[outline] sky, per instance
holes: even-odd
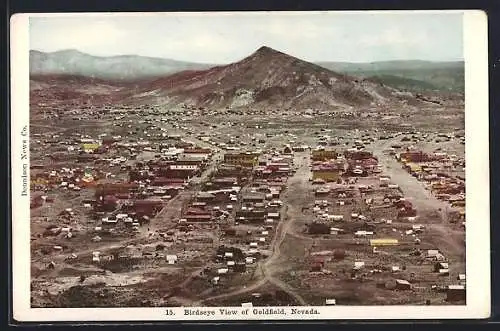
[[[392,60],[413,60],[450,61],[463,60],[462,13],[458,12],[377,13],[371,12],[293,12],[270,12],[248,13],[173,13],[128,14],[121,16],[114,14],[93,14],[70,16],[66,14],[62,16],[30,17],[30,49],[48,52],[67,49],[74,49],[94,55],[101,56],[132,54],[194,62],[221,64],[239,61],[264,45],[308,61],[370,62]]]

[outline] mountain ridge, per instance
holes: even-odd
[[[248,56],[239,61],[205,70],[184,71],[148,82],[139,89],[137,95],[129,99],[136,101],[154,98],[158,102],[174,104],[184,103],[205,107],[255,107],[314,108],[342,109],[358,106],[379,106],[383,104],[398,104],[403,105],[422,102],[409,93],[398,91],[381,83],[367,79],[361,79],[332,71],[313,63],[308,62],[266,46],[262,46]]]
[[[60,74],[79,75],[105,79],[128,80],[142,80],[170,74],[184,70],[193,69],[205,69],[211,67],[212,64],[194,63],[175,60],[135,55],[97,56],[92,55],[73,49],[68,49],[47,53],[36,50],[30,50],[30,74]]]
[[[75,49],[66,49],[53,52],[44,52],[37,50],[30,50],[30,74],[73,74],[105,79],[128,81],[153,79],[187,70],[198,70],[221,66],[226,64],[212,64],[192,62],[130,54],[107,56],[94,56]],[[372,78],[385,84],[400,89],[407,89],[415,91],[435,90],[463,92],[464,88],[464,61],[453,61],[437,62],[422,60],[391,60],[365,63],[322,61],[309,62],[340,73],[363,78]],[[261,46],[279,53],[285,54],[267,46]]]
[[[382,81],[386,84],[401,89],[409,89],[415,91],[437,91],[456,92],[463,93],[465,89],[465,84],[464,61],[454,61],[438,62],[419,60],[400,60],[396,61],[387,61],[367,63],[327,62],[318,63],[323,67],[359,77],[372,78]]]
[[[397,107],[404,111],[416,106],[433,107],[440,105],[442,99],[438,93],[429,98],[421,94],[399,89],[386,85],[384,81],[373,78],[359,77],[333,71],[314,63],[303,60],[263,45],[241,60],[225,65],[219,65],[204,69],[189,69],[149,79],[131,81],[107,79],[95,77],[89,80],[88,76],[64,74],[31,74],[31,89],[38,98],[42,98],[43,89],[47,89],[62,101],[67,96],[72,96],[72,100],[78,100],[79,94],[84,98],[98,94],[99,100],[132,104],[153,104],[169,106],[187,105],[215,109],[243,108],[258,109],[314,109],[330,111],[360,109],[376,109],[382,107]],[[62,54],[73,54],[75,50],[64,50]],[[400,78],[388,76],[386,79],[398,80]],[[398,84],[406,84],[404,80]]]

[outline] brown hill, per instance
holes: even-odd
[[[97,78],[73,75],[30,75],[30,101],[32,105],[42,103],[59,104],[102,104],[107,103],[175,105],[185,104],[213,109],[232,108],[249,108],[267,111],[279,109],[286,110],[301,110],[310,108],[330,111],[341,110],[388,109],[405,110],[407,105],[431,107],[440,106],[441,98],[425,98],[410,92],[403,92],[387,86],[380,82],[340,74],[312,63],[305,61],[264,46],[240,61],[228,65],[218,66],[205,70],[196,70],[184,71],[158,79],[130,82],[105,80]]]
[[[74,75],[55,74],[53,75],[30,75],[30,104],[35,104],[46,101],[52,104],[57,102],[66,103],[87,103],[98,104],[118,102],[134,91],[135,84],[119,82],[109,81],[101,79]]]
[[[224,107],[243,107],[248,106],[298,108],[346,108],[364,106],[416,104],[424,102],[415,98],[413,94],[396,90],[385,86],[381,83],[368,80],[355,78],[338,73],[264,46],[249,56],[238,62],[227,65],[214,67],[207,70],[193,71],[185,71],[149,82],[139,87],[140,93],[134,95],[133,100],[143,102],[149,99],[162,100],[166,103],[185,103],[213,108]]]

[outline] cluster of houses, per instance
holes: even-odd
[[[382,174],[376,158],[370,152],[349,149],[342,153],[331,150],[319,149],[312,151],[311,158],[312,162],[313,184],[323,184],[316,187],[314,205],[312,209],[313,221],[304,229],[311,235],[327,235],[350,240],[358,244],[368,244],[373,254],[379,254],[386,247],[414,244],[419,245],[421,241],[420,235],[425,232],[425,225],[415,223],[417,212],[411,201],[405,199],[398,185],[391,184],[391,178]],[[449,260],[437,249],[422,250],[417,249],[415,255],[419,256],[422,262],[430,265],[429,271],[443,277],[449,277],[450,273]],[[323,251],[310,254],[308,270],[312,273],[330,273],[327,263],[344,260],[346,255],[345,250],[338,249],[331,251]],[[394,264],[387,267],[385,271],[392,273],[391,280],[382,284],[385,289],[400,290],[414,290],[414,286],[405,273],[406,266]],[[459,301],[465,299],[465,275],[460,273],[457,284],[437,288],[433,287],[426,290],[437,290],[446,292],[448,301]],[[358,257],[353,263],[350,273],[353,278],[381,273],[379,269],[369,267],[366,261]],[[395,220],[410,220],[406,228],[391,227],[393,220],[384,218],[380,219],[370,212],[371,208],[391,210]],[[420,154],[402,154],[413,162],[429,162],[429,158]],[[378,179],[378,183],[364,185],[357,182],[366,176],[368,183],[373,178]],[[331,166],[326,172],[321,166],[327,164]],[[359,206],[359,198],[364,202],[364,206]]]
[[[247,266],[254,264],[259,257],[263,249],[267,248],[271,241],[274,228],[281,218],[281,209],[283,205],[280,199],[281,194],[286,187],[286,182],[289,175],[293,173],[293,161],[292,152],[289,148],[282,151],[271,151],[266,153],[246,152],[226,152],[214,170],[195,193],[191,200],[183,208],[179,224],[216,227],[222,230],[222,239],[226,244],[219,247],[216,254],[216,262],[218,266],[211,280],[214,285],[219,284],[228,273],[245,271]]]
[[[201,187],[195,194],[193,198],[183,209],[182,214],[181,223],[211,223],[217,220],[227,220],[234,210],[239,200],[239,194],[242,186],[246,185],[249,180],[258,156],[250,153],[226,153],[222,162],[217,164],[216,168],[212,171],[209,177],[202,183]]]
[[[267,223],[272,224],[278,217],[276,212],[268,212],[268,208],[275,208],[280,207],[275,202],[279,197],[287,177],[292,171],[292,159],[291,154],[278,153],[262,154],[251,152],[229,152],[224,154],[223,159],[195,195],[193,199],[183,210],[182,222],[190,223],[211,222],[217,219],[222,220],[234,219],[235,222],[248,223]]]
[[[342,177],[364,177],[382,172],[378,164],[378,160],[371,152],[355,149],[348,149],[342,153],[332,150],[321,148],[319,148],[311,152],[311,163],[312,178],[313,182],[318,184],[330,182],[342,182]]]
[[[449,285],[439,285],[440,281],[440,277],[449,278],[450,274],[450,264],[444,255],[438,249],[429,249],[425,250],[415,249],[408,255],[419,258],[418,263],[428,265],[429,267],[428,272],[436,275],[435,284],[428,286],[422,286],[409,281],[416,275],[409,273],[406,265],[396,263],[385,265],[368,263],[363,259],[358,257],[353,260],[351,269],[341,269],[352,279],[362,279],[368,277],[377,279],[377,287],[388,290],[403,291],[415,291],[442,292],[446,293],[446,301],[451,302],[458,302],[466,300],[466,277],[465,273],[460,273],[452,280],[453,284]],[[330,274],[333,272],[327,268],[346,259],[347,255],[345,249],[338,249],[314,252],[309,255],[307,259],[309,264],[309,271],[311,275],[318,274]],[[372,245],[383,246],[393,246],[398,245],[398,239],[371,239]],[[378,251],[374,248],[373,253],[377,255]],[[385,273],[391,275],[388,277],[383,277]]]
[[[96,140],[87,135],[75,135],[57,148],[59,151],[50,155],[52,161],[48,164],[40,164],[33,162],[31,166],[31,190],[38,193],[32,196],[31,208],[37,208],[54,199],[48,192],[61,192],[60,190],[78,191],[88,189],[95,193],[93,199],[85,198],[82,202],[84,208],[88,208],[91,216],[99,221],[94,232],[98,234],[120,229],[124,226],[138,231],[139,226],[153,217],[165,206],[166,202],[188,186],[191,179],[200,175],[209,163],[212,153],[210,149],[199,148],[176,137],[166,137],[165,142],[154,150],[160,154],[148,161],[138,161],[133,158],[140,152],[147,152],[151,145],[148,141],[128,142],[124,141],[121,136],[113,136],[99,135]],[[71,161],[73,155],[84,164],[75,167]],[[58,142],[44,140],[45,144],[59,144]]]
[[[61,167],[55,170],[47,169],[43,166],[36,164],[32,164],[30,167],[31,172],[30,181],[30,185],[31,191],[38,192],[48,192],[54,189],[59,189],[69,191],[79,191],[86,188],[91,188],[95,186],[97,181],[100,179],[110,178],[112,174],[103,171],[93,166],[77,167],[73,167],[69,166],[65,167]],[[40,194],[34,194],[32,198],[32,208],[40,207],[41,205]]]
[[[129,177],[130,181],[141,181],[153,183],[153,186],[162,186],[162,184],[169,185],[182,182],[187,182],[192,178],[200,175],[207,166],[212,154],[211,150],[198,148],[170,149],[164,153],[164,157],[157,158],[144,162],[136,162],[133,167],[129,167]]]
[[[313,209],[314,222],[308,228],[309,233],[324,234],[340,234],[347,233],[341,228],[330,226],[332,222],[362,222],[366,224],[352,232],[355,237],[369,237],[373,234],[374,225],[366,223],[376,221],[369,211],[373,208],[390,208],[398,212],[394,215],[397,219],[406,218],[413,219],[417,216],[417,212],[412,203],[404,198],[398,186],[390,183],[390,178],[380,174],[381,170],[376,159],[371,152],[349,149],[342,153],[331,150],[314,150],[311,155],[312,161],[313,184],[324,184],[316,187],[315,192],[316,200]],[[318,163],[340,164],[325,175],[323,171],[316,169]],[[368,176],[379,179],[379,183],[366,185],[358,183],[359,179]],[[358,204],[360,198],[363,202],[364,207]],[[326,180],[320,176],[328,176]],[[364,213],[361,209],[367,209]]]
[[[96,187],[96,210],[103,211],[110,211],[122,213],[135,230],[143,222],[154,216],[165,206],[166,202],[188,187],[190,180],[199,175],[207,166],[212,153],[210,149],[192,148],[176,149],[175,151],[169,150],[170,153],[167,158],[158,158],[144,162],[138,161],[132,166],[127,167],[129,180],[125,182],[103,184]],[[193,208],[188,209],[189,218],[198,221],[211,220],[207,216]],[[114,224],[119,219],[112,218]],[[109,218],[105,221],[109,224]],[[129,217],[130,213],[134,217]]]
[[[438,199],[449,202],[452,207],[456,207],[459,211],[462,218],[465,219],[465,177],[454,174],[454,170],[458,169],[458,172],[463,172],[465,165],[464,160],[459,158],[455,155],[449,155],[445,153],[438,152],[434,153],[426,153],[422,151],[407,151],[396,155],[397,160],[402,164],[403,168],[419,180],[427,184],[426,185]]]

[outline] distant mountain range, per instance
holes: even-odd
[[[94,56],[75,50],[65,50],[48,53],[32,50],[30,52],[30,74],[50,74],[48,75],[59,74],[78,75],[96,78],[115,80],[139,80],[168,75],[185,70],[198,70],[212,67],[214,65],[208,64],[194,63],[165,59],[132,55],[125,55],[104,57]]]
[[[442,62],[437,62],[414,60],[402,60],[400,61],[388,61],[368,63],[325,62],[317,63],[320,65],[329,69],[347,74],[361,77],[372,78],[380,81],[387,85],[406,90],[423,91],[427,91],[431,90],[453,92],[464,92],[464,61]]]
[[[90,55],[76,50],[65,50],[47,53],[33,50],[30,53],[30,73],[34,75],[52,75],[57,74],[77,75],[110,80],[130,81],[141,80],[149,80],[188,70],[202,70],[217,66],[214,64],[209,64],[186,62],[168,59],[129,55],[103,57]],[[318,62],[317,65],[340,73],[373,80],[398,89],[413,91],[430,91],[463,92],[464,86],[464,61],[448,62],[437,62],[410,60],[408,61],[390,61],[367,63],[330,62]]]
[[[279,111],[313,109],[332,111],[340,110],[355,111],[360,110],[393,109],[404,112],[417,106],[423,108],[442,106],[444,99],[438,94],[434,96],[399,90],[374,79],[364,79],[336,72],[267,47],[263,46],[242,60],[231,64],[216,66],[201,70],[185,70],[159,77],[146,79],[142,76],[133,80],[120,80],[91,77],[79,74],[30,74],[31,103],[61,102],[72,104],[122,103],[129,104],[152,104],[170,106],[187,105],[211,109],[246,108],[272,112]]]

